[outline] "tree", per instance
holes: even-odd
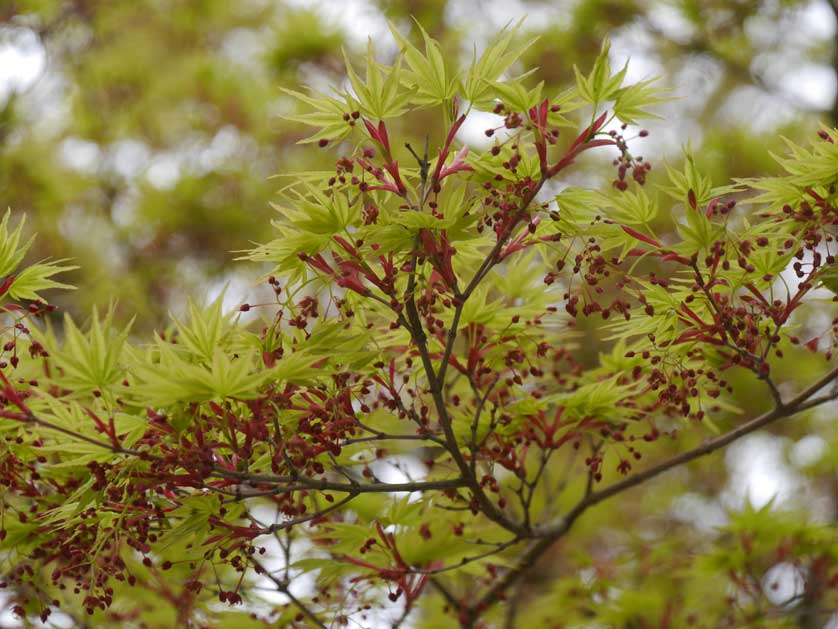
[[[339,84],[345,80],[341,47],[353,58],[363,52],[368,32],[382,40],[387,18],[406,31],[414,15],[440,43],[446,56],[470,58],[475,44],[480,51],[495,28],[510,20],[510,10],[529,15],[522,37],[539,36],[519,61],[520,67],[539,67],[547,92],[562,90],[573,81],[572,65],[590,68],[604,36],[613,38],[612,62],[630,55],[636,75],[657,74],[682,97],[663,110],[669,124],[656,132],[655,156],[678,162],[678,146],[689,137],[701,169],[718,181],[777,172],[768,151],[784,151],[781,136],[800,137],[817,129],[818,118],[831,121],[827,110],[812,110],[805,79],[810,68],[818,68],[817,81],[829,90],[834,34],[829,33],[830,11],[825,0],[762,0],[758,2],[583,0],[502,2],[498,0],[348,0],[346,11],[329,11],[323,2],[230,3],[216,0],[105,2],[86,0],[11,0],[0,6],[0,55],[12,45],[40,60],[41,78],[10,91],[0,84],[0,187],[3,205],[25,213],[41,237],[33,244],[32,259],[72,257],[80,267],[71,278],[79,291],[53,295],[54,305],[83,319],[94,305],[118,297],[114,320],[122,324],[138,313],[133,330],[138,334],[166,326],[168,311],[185,312],[185,296],[232,283],[230,294],[241,294],[261,270],[233,264],[229,252],[263,239],[262,227],[271,217],[273,173],[331,168],[327,154],[298,149],[300,127],[277,116],[295,105],[276,85],[297,89],[311,81]],[[419,124],[403,131],[414,145],[425,141]]]
[[[507,76],[524,50],[516,26],[502,31],[481,55],[459,69],[423,29],[419,46],[393,29],[401,54],[391,66],[379,62],[370,48],[364,73],[347,66],[349,85],[339,94],[291,91],[305,108],[288,119],[315,130],[304,142],[337,158],[333,171],[288,174],[274,238],[245,256],[273,267],[267,283],[275,299],[225,314],[221,297],[205,308],[191,302],[188,314],[146,343],[132,339],[129,326],[115,326],[112,307],[80,326],[66,316],[62,334],[37,322],[50,310],[41,293],[54,287],[63,262],[24,264],[23,223],[0,225],[0,266],[8,320],[2,367],[2,550],[10,601],[21,619],[69,615],[73,624],[159,626],[337,626],[349,624],[516,626],[520,617],[543,626],[816,626],[835,608],[838,586],[836,530],[797,514],[752,507],[733,513],[717,538],[657,528],[673,488],[658,481],[758,430],[808,416],[835,400],[834,237],[838,132],[828,129],[779,160],[783,173],[715,186],[688,152],[681,168],[667,167],[662,201],[644,185],[651,166],[633,148],[648,132],[632,131],[666,95],[653,79],[625,85],[626,68],[611,72],[606,41],[588,74],[575,68],[575,87],[555,94],[527,75]],[[566,187],[566,176],[599,154],[614,165],[611,182],[598,188]],[[494,112],[486,149],[468,149],[457,133],[472,111]],[[402,142],[418,120],[427,131],[423,147]],[[652,231],[662,213],[673,218],[667,232]]]

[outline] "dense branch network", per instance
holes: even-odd
[[[589,509],[770,425],[838,398],[834,368],[789,398],[775,371],[788,351],[818,352],[838,338],[838,318],[827,333],[804,342],[788,331],[816,287],[830,278],[838,210],[829,192],[805,179],[769,181],[760,224],[743,228],[733,219],[736,187],[713,188],[688,155],[684,170],[667,172],[677,226],[663,238],[651,232],[658,207],[642,188],[651,166],[630,151],[624,131],[660,99],[649,83],[622,86],[625,70],[611,75],[606,44],[590,76],[579,74],[575,91],[550,99],[516,81],[498,81],[516,57],[503,37],[498,50],[472,67],[459,100],[430,38],[425,55],[401,41],[412,76],[435,76],[434,86],[404,84],[399,63],[387,69],[370,57],[366,84],[350,70],[353,91],[340,98],[296,96],[318,111],[295,119],[322,129],[313,137],[322,148],[337,144],[345,152],[325,182],[308,177],[294,187],[277,228],[281,235],[251,255],[277,267],[267,282],[276,300],[239,309],[271,311],[258,334],[224,316],[219,300],[140,351],[96,315],[85,334],[67,319],[64,343],[15,323],[7,349],[16,361],[0,366],[3,427],[9,446],[2,468],[14,533],[32,548],[9,573],[9,582],[49,613],[52,593],[73,585],[90,615],[112,607],[115,581],[144,587],[173,602],[184,624],[211,587],[220,601],[236,606],[265,580],[288,601],[288,621],[330,626],[389,602],[401,605],[393,626],[402,625],[427,593],[435,590],[464,628],[482,624]],[[728,414],[722,400],[734,398],[729,373],[746,374],[748,386],[767,387],[773,407],[694,447],[634,470],[637,460],[655,458],[654,443]],[[436,158],[407,148],[417,168],[400,166],[390,137],[412,98],[416,108],[441,108],[444,122]],[[589,150],[614,151],[615,177],[608,192],[562,188],[560,179]],[[454,148],[468,115],[477,106],[492,108],[501,125],[485,131],[494,144],[476,156]],[[590,341],[611,353],[593,367],[575,358],[578,322],[595,322]],[[315,595],[303,595],[291,586],[304,569],[318,574]],[[824,159],[837,139],[825,131],[810,160]],[[178,569],[186,587],[177,593],[159,575]],[[283,567],[271,569],[266,539],[279,545]],[[29,338],[28,359],[19,367],[17,343]],[[586,113],[578,126],[564,116],[575,109]],[[463,582],[461,576],[479,568],[486,575]],[[793,285],[781,275],[790,267],[800,281]],[[1,290],[15,290],[14,276]]]

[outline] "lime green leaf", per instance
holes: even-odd
[[[282,91],[313,108],[315,110],[307,113],[283,116],[289,121],[319,128],[318,132],[300,141],[300,143],[318,142],[322,139],[329,140],[341,140],[350,134],[353,128],[344,117],[352,111],[352,107],[344,100],[331,97],[311,90],[312,97],[290,89],[282,88]]]
[[[399,116],[405,112],[411,95],[409,91],[401,89],[401,58],[391,67],[386,67],[378,63],[375,59],[371,39],[367,48],[366,64],[366,74],[365,81],[361,79],[354,70],[344,50],[344,55],[349,80],[359,104],[360,110],[365,117],[377,120],[383,120]],[[347,96],[347,101],[351,100],[352,96]]]
[[[74,395],[85,394],[95,391],[113,393],[113,389],[125,378],[124,369],[121,363],[124,345],[132,324],[130,322],[121,332],[113,329],[114,309],[110,308],[104,318],[100,318],[98,311],[94,309],[88,332],[82,333],[69,315],[64,316],[64,341],[60,346],[54,336],[34,330],[33,334],[49,351],[51,359],[60,371],[60,381],[63,387],[72,390]]]
[[[32,243],[34,238],[32,238],[22,246],[18,246],[25,221],[25,216],[21,219],[16,228],[10,235],[8,232],[8,225],[11,214],[11,210],[7,209],[0,225],[0,278],[4,278],[12,274],[22,261],[25,255]]]
[[[620,88],[628,68],[627,64],[616,74],[612,76],[608,57],[610,49],[610,42],[606,39],[590,73],[586,78],[575,65],[574,69],[578,93],[586,101],[595,105],[614,98]]]
[[[711,179],[699,171],[689,147],[684,149],[684,165],[682,171],[678,171],[667,164],[666,169],[671,185],[660,185],[661,189],[674,199],[683,203],[686,207],[700,209],[714,198],[737,191],[739,187],[734,186],[713,187]]]
[[[646,224],[653,220],[657,214],[658,210],[657,202],[649,198],[643,187],[635,190],[630,190],[608,197],[608,203],[613,208],[609,213],[609,217],[618,222],[631,225],[641,225]]]
[[[614,112],[618,119],[627,124],[637,124],[638,119],[662,118],[658,115],[644,109],[670,100],[659,95],[668,91],[664,88],[650,87],[659,79],[655,78],[645,81],[639,82],[627,87],[618,90],[615,95]]]
[[[406,62],[410,70],[403,75],[402,81],[415,91],[412,101],[421,105],[438,105],[450,99],[455,95],[457,85],[447,70],[441,47],[417,22],[425,44],[425,51],[424,55],[397,31],[391,22],[390,29],[402,50]]]
[[[7,293],[13,298],[19,300],[39,300],[43,301],[43,297],[38,292],[54,288],[65,289],[75,289],[73,286],[50,279],[54,275],[78,268],[74,266],[62,266],[60,261],[39,263],[26,267],[16,276]]]
[[[173,316],[177,326],[178,334],[178,343],[187,349],[197,358],[205,362],[212,361],[217,349],[229,338],[231,331],[231,319],[233,314],[224,315],[222,310],[224,291],[210,305],[204,308],[199,308],[191,299],[188,301],[189,319],[188,323],[179,321]]]
[[[518,80],[512,80],[508,81],[491,83],[499,98],[512,110],[517,111],[526,111],[543,100],[541,93],[545,82],[540,82],[531,90],[527,90]]]
[[[203,402],[215,399],[250,399],[256,396],[262,383],[270,376],[270,370],[264,369],[256,359],[253,351],[229,356],[220,348],[216,348],[209,364],[195,364],[186,359],[181,352],[177,352],[170,344],[158,339],[155,350],[159,359],[136,362],[132,368],[137,382],[130,390],[133,397],[146,405],[157,407],[165,407],[180,403]]]
[[[513,41],[519,32],[523,23],[522,19],[513,27],[504,29],[494,41],[489,44],[478,61],[474,55],[471,66],[467,74],[462,90],[464,98],[471,102],[473,106],[479,109],[490,109],[495,103],[492,91],[492,86],[538,38],[534,38],[518,46],[513,46]]]

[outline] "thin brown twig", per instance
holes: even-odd
[[[321,629],[328,629],[327,625],[319,619],[315,613],[307,606],[289,591],[288,583],[277,577],[265,569],[263,565],[256,560],[251,558],[251,562],[256,566],[263,575],[274,583],[277,590],[289,598],[289,599],[315,626]]]
[[[825,402],[836,399],[838,392],[811,399],[816,393],[838,378],[838,366],[828,372],[786,403],[780,403],[772,410],[756,417],[726,433],[688,451],[670,458],[654,466],[601,490],[587,493],[556,525],[536,533],[540,538],[524,554],[517,567],[508,572],[492,586],[484,596],[466,611],[464,627],[473,627],[476,620],[530,569],[534,566],[545,552],[568,532],[576,520],[590,508],[605,500],[648,481],[668,471],[723,448],[735,441],[778,420],[786,418]]]

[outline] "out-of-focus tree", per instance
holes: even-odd
[[[0,35],[5,41],[29,43],[47,57],[42,77],[23,94],[10,93],[3,104],[2,145],[0,149],[0,187],[3,203],[29,213],[42,237],[33,256],[72,257],[83,267],[79,292],[61,305],[78,312],[110,296],[118,298],[122,318],[139,311],[148,325],[159,325],[168,308],[182,306],[185,291],[205,289],[209,280],[226,279],[232,250],[245,248],[272,215],[269,203],[278,184],[268,178],[292,164],[312,166],[310,157],[294,148],[300,131],[282,122],[284,101],[276,85],[294,85],[298,75],[320,71],[327,77],[341,55],[342,33],[309,10],[274,4],[209,2],[78,2],[14,3],[2,13]]]

